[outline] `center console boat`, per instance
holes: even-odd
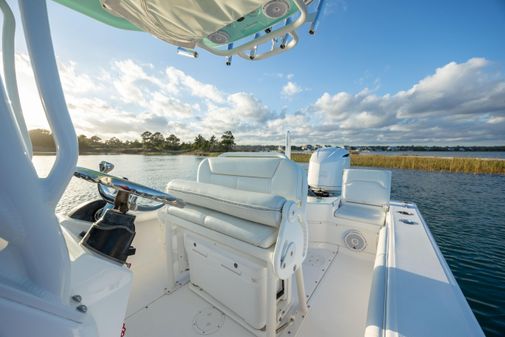
[[[47,178],[39,178],[32,162],[31,146],[19,100],[14,61],[14,17],[6,0],[0,0],[4,18],[2,53],[5,79],[0,88],[0,173],[0,336],[87,337],[134,336],[150,337],[181,336],[265,337],[284,336],[314,337],[345,336],[484,336],[415,203],[390,201],[391,171],[349,168],[349,152],[338,147],[314,151],[307,172],[287,154],[230,152],[200,162],[196,181],[172,180],[162,192],[110,174],[114,165],[102,161],[98,171],[77,167],[77,142],[62,91],[52,46],[45,1],[18,0],[35,79],[57,147],[56,161]],[[197,57],[197,47],[223,57],[229,65],[233,54],[248,60],[259,60],[283,53],[298,44],[297,29],[309,22],[309,33],[314,34],[325,1],[283,0],[210,0],[206,1],[158,0],[56,0],[62,4],[98,20],[123,29],[142,30],[178,47],[179,54]],[[66,214],[55,215],[55,207],[73,175],[97,185],[102,199],[87,202]]]

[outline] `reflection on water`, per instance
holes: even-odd
[[[505,326],[505,176],[478,175],[413,171],[414,170],[393,170],[392,199],[410,201],[417,203],[450,267],[487,336],[502,336]],[[202,158],[191,156],[96,155],[80,156],[78,165],[90,168],[97,168],[100,161],[105,160],[112,162],[116,168],[110,173],[120,176],[124,176],[136,182],[162,190],[171,179],[178,178],[195,179],[197,167]],[[80,203],[98,196],[95,185],[73,178],[57,208],[57,212],[66,212]],[[34,161],[40,175],[46,175],[54,159],[52,156],[35,156]]]

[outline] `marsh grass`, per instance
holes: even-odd
[[[505,160],[486,159],[474,158],[440,157],[403,156],[366,155],[351,155],[351,166],[358,166],[405,169],[411,169],[429,171],[436,171],[455,172],[479,174],[498,174],[505,175]],[[309,162],[310,158],[310,154],[292,154],[292,159],[298,162]]]
[[[310,161],[311,154],[303,153],[292,153],[291,155],[291,159],[294,161],[298,162],[307,163]]]

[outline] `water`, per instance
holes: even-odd
[[[503,336],[505,327],[505,176],[480,175],[428,172],[408,170],[393,170],[392,199],[410,201],[417,203],[449,265],[479,322],[488,336]],[[171,179],[178,178],[195,179],[197,166],[202,158],[190,156],[99,155],[92,155],[79,157],[79,165],[94,169],[102,159],[116,164],[113,174],[162,190]],[[80,203],[98,196],[95,185],[73,178],[65,194],[57,207],[57,212],[66,212]],[[34,160],[41,175],[46,175],[54,159],[52,156],[36,156]]]
[[[132,155],[85,155],[79,157],[78,166],[94,169],[98,170],[98,163],[103,160],[109,161],[115,165],[114,169],[111,173],[120,177],[126,177],[135,182],[163,191],[169,181],[176,178],[191,179],[195,180],[197,167],[202,158],[191,156],[154,156]],[[99,198],[96,185],[89,183],[77,178],[72,179],[64,195],[58,204],[56,210],[58,212],[67,212],[81,203],[94,198]],[[37,169],[39,176],[46,176],[48,173],[54,161],[54,156],[34,156],[33,160]]]
[[[487,336],[504,336],[505,329],[505,176],[481,175],[393,170],[392,199],[411,201],[417,204],[465,296],[484,331]]]
[[[375,155],[398,156],[422,156],[445,157],[458,157],[475,158],[498,159],[505,159],[505,152],[491,152],[481,151],[483,152],[475,151],[471,151],[467,152],[463,151],[374,151],[372,152],[361,152],[360,155]]]

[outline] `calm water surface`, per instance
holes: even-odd
[[[503,336],[505,331],[505,176],[480,175],[426,172],[407,170],[393,170],[392,199],[410,201],[417,203],[450,267],[487,336]],[[80,156],[78,165],[90,168],[96,168],[101,160],[106,160],[115,164],[114,174],[162,190],[171,179],[178,178],[195,179],[197,166],[202,158],[190,156],[99,155]],[[73,178],[65,194],[57,207],[57,212],[67,212],[80,203],[98,197],[96,186],[87,182]],[[55,157],[49,156],[35,156],[34,161],[40,175],[46,175]]]

